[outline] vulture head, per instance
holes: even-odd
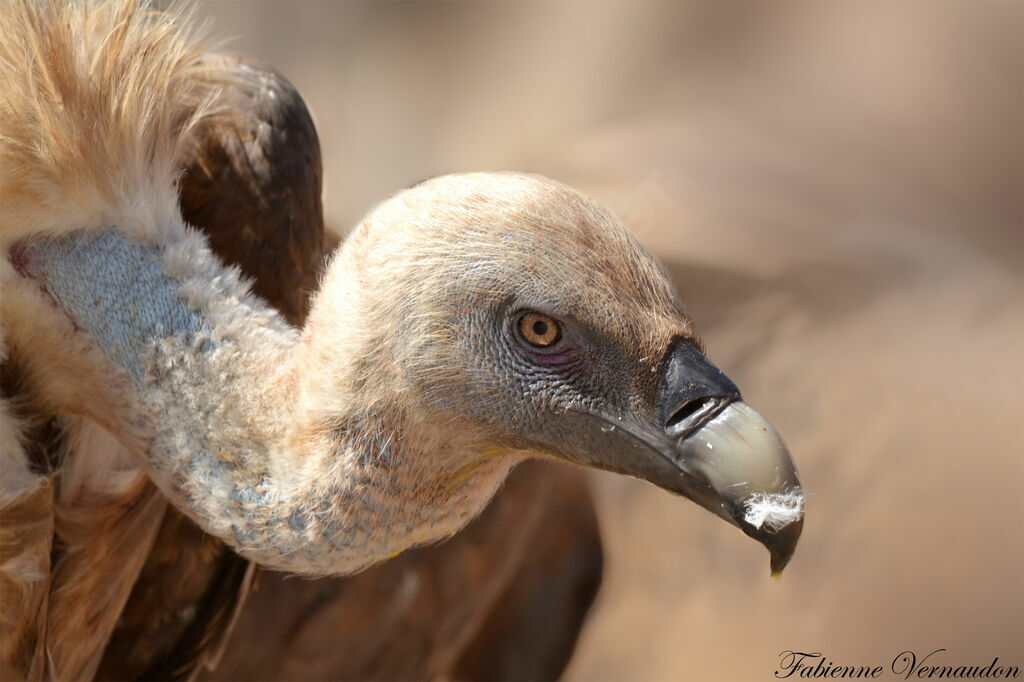
[[[456,174],[422,183],[381,204],[360,223],[327,269],[304,328],[295,329],[213,254],[204,237],[182,221],[174,188],[178,155],[206,95],[217,86],[202,69],[203,45],[172,16],[143,11],[134,2],[70,3],[51,1],[4,3],[0,63],[0,200],[0,331],[39,414],[81,414],[102,426],[132,453],[171,503],[244,556],[271,568],[313,575],[352,573],[410,547],[444,539],[479,513],[514,464],[528,456],[552,457],[642,478],[695,501],[767,546],[773,572],[781,571],[794,549],[803,523],[803,497],[789,453],[769,424],[742,401],[738,388],[709,361],[665,273],[619,222],[581,194],[545,178],[505,173]],[[4,452],[5,469],[24,466],[18,456]]]
[[[507,173],[475,173],[440,177],[420,184],[383,203],[358,225],[329,269],[304,333],[315,396],[326,423],[357,405],[403,406],[420,431],[416,438],[431,442],[461,441],[464,459],[449,466],[461,473],[495,457],[546,456],[642,478],[695,501],[769,547],[773,572],[780,571],[793,552],[802,524],[802,498],[795,468],[779,436],[763,417],[744,403],[735,384],[704,357],[702,344],[662,267],[612,215],[579,193],[544,177]]]

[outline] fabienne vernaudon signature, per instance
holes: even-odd
[[[886,665],[869,664],[849,665],[835,662],[820,652],[806,652],[787,650],[780,653],[780,663],[774,674],[776,678],[853,679],[867,679],[893,675],[909,680],[914,679],[1016,679],[1021,677],[1020,665],[1001,663],[997,656],[989,663],[975,664],[951,663],[941,655],[948,650],[940,648],[920,657],[912,650],[901,651]]]

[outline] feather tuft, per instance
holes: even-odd
[[[756,493],[750,496],[744,503],[745,509],[744,520],[758,529],[766,527],[772,530],[779,530],[803,518],[804,512],[804,495],[799,487],[783,493]]]

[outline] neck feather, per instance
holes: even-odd
[[[416,437],[420,430],[416,419],[393,404],[385,411],[380,400],[360,402],[342,387],[352,383],[324,351],[313,327],[301,335],[263,302],[252,296],[236,272],[224,267],[195,232],[160,246],[139,246],[112,229],[21,245],[12,258],[16,268],[69,318],[74,336],[86,336],[92,353],[123,379],[117,386],[132,393],[130,413],[115,422],[106,415],[95,415],[142,457],[149,474],[170,500],[203,527],[248,557],[272,568],[310,574],[351,573],[414,545],[444,539],[470,520],[488,500],[514,462],[513,456],[489,454],[470,437],[442,443]],[[87,394],[77,396],[78,404],[61,404],[60,409],[89,414],[94,403]],[[342,343],[330,349],[337,357],[347,350]],[[350,403],[339,405],[338,395],[343,393]]]

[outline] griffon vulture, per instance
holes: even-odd
[[[416,550],[350,577],[297,582],[277,573],[258,574],[251,592],[245,562],[171,508],[104,652],[97,674],[98,679],[167,679],[190,675],[198,664],[204,664],[203,679],[425,679],[462,677],[469,679],[556,679],[568,661],[582,620],[600,581],[603,553],[593,508],[581,471],[533,462],[519,466],[482,516],[449,542]],[[216,104],[222,115],[203,118],[190,135],[178,196],[186,222],[204,231],[217,255],[253,279],[254,291],[276,307],[293,324],[303,323],[306,300],[324,255],[320,201],[319,145],[313,124],[296,89],[269,66],[234,56],[208,55],[202,60],[218,81]],[[528,651],[513,650],[508,642],[531,642]],[[244,644],[259,641],[258,650]]]
[[[612,216],[584,196],[547,178],[509,173],[475,173],[436,178],[400,193],[369,212],[329,263],[301,330],[259,298],[181,217],[175,182],[189,133],[204,116],[215,116],[215,85],[203,73],[204,50],[188,19],[140,10],[132,4],[13,0],[0,8],[0,341],[0,356],[17,365],[18,398],[32,409],[0,402],[2,656],[5,667],[32,677],[41,676],[43,632],[83,626],[98,615],[82,608],[67,622],[46,623],[46,603],[72,599],[61,578],[83,562],[124,578],[108,600],[119,613],[160,526],[166,501],[243,556],[269,568],[307,575],[349,575],[414,547],[447,539],[479,513],[514,465],[530,457],[551,457],[640,477],[695,501],[767,546],[776,573],[789,561],[802,528],[803,498],[789,454],[771,426],[741,400],[737,387],[705,358],[700,341],[662,269]],[[19,414],[61,416],[72,427],[58,477],[33,467],[24,433],[50,428],[46,419],[30,423]],[[56,536],[83,549],[50,567]],[[88,535],[104,531],[114,546],[89,545]],[[95,655],[47,650],[56,659]]]

